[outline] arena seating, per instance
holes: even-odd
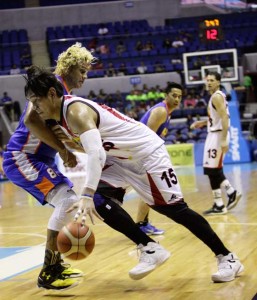
[[[251,12],[240,14],[230,14],[229,18],[223,15],[216,16],[221,20],[224,35],[224,39],[220,41],[209,43],[203,43],[199,37],[199,22],[203,17],[184,18],[168,20],[164,26],[151,27],[146,20],[141,20],[109,22],[105,24],[109,31],[105,36],[99,36],[97,32],[99,24],[87,24],[59,27],[48,27],[46,33],[46,37],[52,66],[54,66],[58,54],[76,41],[82,42],[87,47],[93,38],[97,38],[98,42],[98,46],[105,44],[109,49],[109,53],[98,54],[103,64],[103,69],[107,68],[109,61],[113,63],[116,69],[122,61],[128,69],[128,75],[137,74],[136,68],[143,60],[148,69],[147,73],[154,73],[157,62],[162,64],[165,72],[178,71],[183,71],[182,56],[183,52],[189,52],[211,50],[233,48],[237,48],[239,59],[239,63],[243,53],[251,47],[255,46],[257,42],[257,22],[256,13]],[[182,37],[184,45],[180,47],[163,48],[162,43],[165,38],[169,38],[172,40],[177,37]],[[139,40],[143,43],[150,41],[154,47],[151,51],[139,51],[135,50],[136,44]],[[121,54],[116,53],[116,46],[121,40],[127,49]],[[89,77],[100,77],[106,74],[103,72],[93,71]],[[224,62],[229,58],[225,53],[222,58]]]
[[[0,33],[0,75],[5,75],[9,74],[11,68],[14,64],[18,68],[22,69],[27,66],[31,65],[32,61],[31,60],[31,52],[27,32],[24,28],[19,30],[9,30],[11,31],[5,30]],[[25,51],[27,52],[25,57]]]

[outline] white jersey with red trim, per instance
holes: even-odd
[[[227,115],[229,116],[228,104],[226,100],[226,95],[221,91],[219,90],[212,94],[212,95],[209,101],[208,106],[208,118],[209,116],[207,127],[207,131],[210,132],[221,131],[222,129],[222,123],[221,118],[217,112],[217,111],[212,101],[213,97],[218,94],[219,94],[222,96],[224,103],[226,107]],[[230,124],[229,125],[230,127]]]
[[[144,124],[128,117],[114,109],[107,106],[98,104],[90,100],[79,97],[69,97],[64,96],[62,107],[63,107],[60,125],[65,128],[74,139],[75,141],[79,142],[79,135],[71,131],[68,125],[66,116],[69,106],[74,103],[77,102],[83,103],[95,111],[97,115],[97,121],[96,125],[102,138],[103,146],[106,151],[107,156],[110,156],[122,159],[129,159],[138,160],[146,157],[165,143],[158,135]]]

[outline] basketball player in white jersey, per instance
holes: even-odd
[[[32,66],[27,71],[25,94],[37,112],[43,120],[52,119],[56,120],[59,124],[84,150],[88,155],[86,170],[87,175],[79,202],[73,204],[66,212],[77,210],[75,221],[81,216],[84,224],[88,214],[94,224],[94,215],[107,222],[113,228],[124,233],[123,227],[126,223],[126,229],[135,235],[133,219],[128,222],[129,216],[120,206],[110,199],[96,197],[98,185],[100,180],[107,182],[110,186],[127,188],[131,185],[143,200],[155,210],[187,228],[213,251],[218,261],[218,271],[212,275],[212,281],[217,282],[225,282],[233,280],[245,269],[236,255],[228,250],[206,220],[200,215],[189,208],[184,200],[177,177],[175,173],[163,140],[152,130],[144,124],[140,123],[105,105],[98,104],[90,100],[75,96],[68,95],[64,96],[61,84],[51,72]],[[139,263],[129,273],[131,278],[137,280],[146,276],[169,258],[170,252],[154,241],[144,242],[148,237],[136,226],[141,235],[140,240],[136,242],[141,253]]]
[[[221,76],[218,72],[210,72],[207,76],[207,87],[211,96],[208,105],[208,120],[196,121],[191,125],[191,129],[207,126],[208,133],[205,144],[203,162],[204,174],[208,175],[212,190],[214,201],[213,207],[203,212],[206,215],[211,215],[226,214],[228,210],[234,208],[237,204],[241,197],[241,194],[236,191],[225,176],[223,170],[223,160],[225,155],[229,148],[229,136],[230,118],[225,94],[220,90]],[[222,198],[222,193],[221,188],[224,188],[227,194],[228,201],[225,205]]]

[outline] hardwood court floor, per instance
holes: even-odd
[[[150,217],[154,225],[165,230],[165,235],[156,238],[161,244],[172,252],[172,256],[165,264],[142,280],[134,281],[129,278],[128,271],[137,264],[137,255],[134,244],[119,233],[114,231],[100,221],[92,227],[96,237],[96,245],[94,251],[87,259],[79,261],[70,261],[73,267],[79,268],[85,272],[85,277],[79,286],[63,292],[44,291],[36,288],[36,280],[43,260],[46,226],[49,216],[52,211],[51,207],[42,207],[29,195],[9,182],[0,183],[0,197],[1,201],[0,218],[0,299],[11,300],[16,299],[20,300],[59,299],[63,297],[68,300],[110,300],[123,299],[144,300],[148,299],[161,300],[196,300],[200,299],[217,300],[251,300],[257,292],[257,203],[256,199],[257,185],[257,163],[238,165],[225,166],[225,172],[227,176],[243,194],[242,198],[237,207],[227,215],[221,216],[208,217],[209,222],[227,246],[239,256],[245,267],[245,271],[242,276],[231,282],[227,283],[215,284],[211,282],[211,274],[216,271],[216,260],[212,252],[208,248],[185,229],[167,218],[152,211]],[[208,179],[201,173],[201,167],[194,168],[181,168],[177,170],[186,201],[191,207],[200,213],[212,205],[211,194]],[[135,218],[137,209],[137,199],[136,194],[132,192],[127,197],[124,206],[131,215]],[[82,186],[83,179],[74,180],[76,187]]]

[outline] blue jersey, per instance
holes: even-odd
[[[51,190],[60,184],[65,184],[72,188],[73,184],[61,173],[60,173],[55,162],[56,151],[49,146],[45,144],[35,137],[24,124],[24,119],[28,104],[28,102],[19,121],[19,125],[10,139],[7,146],[7,150],[4,152],[3,169],[8,179],[18,186],[24,189],[38,200],[42,204],[46,204],[46,197]],[[62,82],[64,94],[69,94],[62,79],[57,77]]]
[[[41,157],[42,156],[46,156],[52,158],[54,158],[56,154],[56,150],[50,147],[42,142],[31,133],[24,123],[24,119],[26,112],[28,104],[28,102],[27,101],[25,108],[19,121],[19,123],[14,133],[11,137],[7,145],[7,151],[18,151],[23,152],[29,154],[35,154]],[[61,77],[57,76],[56,76],[61,82],[63,86],[63,91],[64,95],[65,95],[69,94]]]
[[[168,112],[167,106],[165,102],[160,102],[152,107],[144,114],[140,120],[140,122],[141,122],[147,125],[148,120],[151,114],[152,110],[158,107],[164,107],[166,110],[167,114],[166,121],[160,125],[156,132],[157,134],[158,135],[163,137],[164,136],[167,134],[170,118],[170,116]]]

